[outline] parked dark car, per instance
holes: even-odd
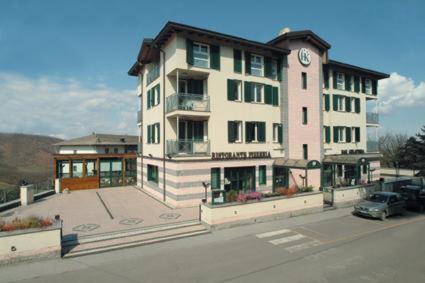
[[[407,209],[411,209],[421,211],[421,212],[425,210],[425,188],[422,188],[422,186],[411,185],[401,186],[400,191],[406,203],[406,207]]]
[[[378,192],[373,194],[365,200],[362,201],[354,206],[354,214],[364,216],[385,220],[387,216],[395,215],[404,213],[406,204],[401,194],[392,192]]]

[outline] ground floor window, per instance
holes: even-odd
[[[225,185],[224,186],[226,191],[234,190],[239,191],[247,192],[251,191],[255,191],[255,167],[236,167],[232,168],[224,168]]]
[[[81,160],[73,160],[72,163],[72,178],[82,178],[83,176],[83,161]]]
[[[56,168],[57,166],[57,173],[56,171],[57,178],[70,178],[70,162],[67,160],[58,160],[57,163]]]
[[[220,168],[211,168],[211,188],[214,189],[220,189]]]
[[[85,166],[86,172],[86,177],[90,177],[95,176],[97,175],[96,162],[96,160],[86,160]]]
[[[137,172],[137,160],[134,158],[130,159],[125,159],[125,184],[128,185],[132,185],[136,184]]]
[[[261,165],[260,167],[259,165],[259,185],[266,185],[266,181],[267,177],[266,174],[266,167],[265,165]]]
[[[289,181],[289,171],[287,167],[273,167],[273,189],[274,191],[288,187]]]
[[[115,159],[101,159],[100,162],[100,187],[104,187],[121,186],[123,185],[122,170],[122,159],[117,158]]]
[[[158,166],[156,166],[148,164],[147,168],[147,172],[148,180],[149,181],[153,182],[158,183]]]
[[[323,186],[326,187],[330,187],[334,185],[333,179],[334,179],[333,173],[334,175],[333,165],[329,164],[324,164],[323,167]]]

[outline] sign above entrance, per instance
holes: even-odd
[[[213,152],[211,158],[215,160],[220,159],[224,160],[229,159],[246,159],[267,158],[271,158],[270,152]]]
[[[311,53],[309,49],[305,48],[301,48],[298,53],[299,60],[302,65],[308,66],[311,62]]]

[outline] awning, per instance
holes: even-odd
[[[272,165],[276,166],[280,166],[292,168],[311,169],[320,168],[321,166],[320,162],[316,160],[293,159],[288,158],[281,157],[283,158],[275,158],[274,164]]]
[[[382,156],[381,154],[375,153],[371,153],[367,154],[362,154],[332,155],[328,155],[323,159],[323,163],[329,163],[348,164],[363,164],[369,161],[380,160]]]

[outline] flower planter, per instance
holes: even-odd
[[[262,200],[252,200],[245,202],[228,203],[219,205],[203,204],[201,207],[201,221],[212,228],[227,227],[248,223],[264,221],[323,211],[323,196],[322,192],[313,192],[309,193],[296,194],[289,197],[283,196],[263,198]]]
[[[62,220],[56,220],[51,226],[44,228],[33,228],[21,230],[7,231],[0,232],[0,264],[4,264],[43,258],[60,257],[61,255],[61,246],[62,224]]]

